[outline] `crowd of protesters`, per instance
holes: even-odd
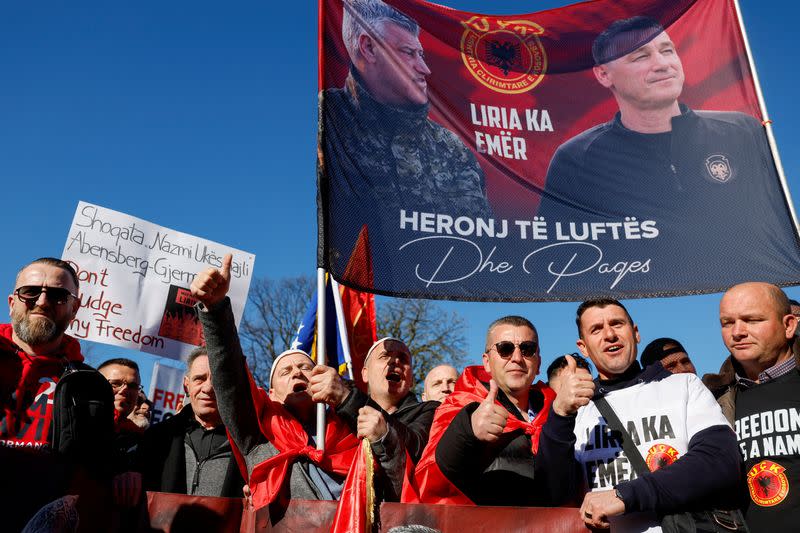
[[[316,365],[307,353],[292,349],[274,357],[268,391],[257,386],[250,375],[234,323],[228,292],[231,260],[197,274],[191,287],[207,344],[189,354],[184,381],[187,403],[175,416],[152,426],[137,364],[125,358],[108,359],[95,370],[84,363],[78,342],[65,333],[79,306],[77,276],[69,264],[54,258],[37,259],[20,270],[9,298],[11,323],[0,326],[2,417],[0,429],[4,465],[24,457],[49,458],[57,465],[61,484],[40,495],[36,508],[19,508],[20,527],[38,510],[28,527],[31,532],[55,516],[87,531],[99,524],[81,508],[104,502],[123,513],[141,503],[144,490],[194,495],[244,498],[255,507],[281,506],[291,499],[340,500],[349,473],[364,438],[375,460],[374,486],[378,501],[443,504],[517,506],[574,506],[588,527],[621,531],[647,531],[672,513],[715,509],[733,520],[744,515],[751,531],[791,531],[800,516],[800,492],[791,488],[800,481],[800,416],[797,324],[800,306],[774,285],[752,282],[733,286],[720,298],[719,321],[727,356],[719,372],[700,379],[680,340],[659,337],[648,345],[637,362],[639,329],[623,304],[613,299],[587,300],[576,308],[577,352],[558,357],[546,371],[547,382],[536,382],[541,360],[537,327],[519,315],[502,317],[488,326],[482,364],[460,369],[439,365],[428,372],[420,402],[414,392],[412,352],[402,339],[382,338],[367,351],[361,372],[368,389],[361,390],[328,366]],[[92,445],[94,462],[68,449],[80,442],[87,423],[95,429],[108,426],[110,434]],[[316,448],[316,406],[327,409],[324,451]],[[101,376],[92,392],[65,385],[75,375]],[[86,410],[82,417],[62,412],[94,403],[109,406]],[[110,510],[102,520],[115,520]]]

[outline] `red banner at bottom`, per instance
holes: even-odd
[[[285,532],[328,533],[336,511],[336,501],[293,500],[282,510],[263,508],[255,511],[243,507],[243,500],[226,498],[198,497],[161,493],[147,493],[147,515],[142,524],[145,531],[149,521],[150,531],[169,533],[184,531],[233,532],[247,533],[264,532]],[[446,505],[385,503],[380,506],[380,531],[384,532],[396,526],[415,524],[427,526],[444,532],[457,531],[484,532],[508,531],[546,531],[550,533],[585,533],[586,530],[576,508],[485,507]]]

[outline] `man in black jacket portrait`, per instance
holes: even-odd
[[[615,236],[598,243],[605,258],[619,260],[631,254],[631,245],[635,243],[636,259],[649,259],[651,272],[669,272],[673,283],[689,283],[695,288],[719,290],[720,283],[713,284],[698,273],[738,282],[740,271],[759,272],[764,279],[780,279],[789,261],[796,261],[798,248],[784,199],[779,193],[780,183],[763,125],[757,118],[741,112],[691,109],[681,98],[691,99],[693,94],[683,95],[686,78],[677,46],[659,21],[642,16],[615,21],[595,39],[592,49],[595,65],[592,70],[598,83],[612,93],[619,111],[608,121],[588,129],[563,143],[553,155],[546,177],[546,187],[539,212],[551,224],[576,221],[597,222],[647,221],[655,229],[634,243]],[[743,212],[759,212],[758,224],[739,214]],[[747,255],[738,252],[741,242],[749,246]]]

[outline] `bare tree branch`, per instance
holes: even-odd
[[[392,336],[405,341],[409,347],[413,357],[415,383],[417,391],[421,392],[425,377],[432,368],[441,364],[449,364],[461,370],[466,361],[467,355],[465,349],[465,320],[456,312],[447,313],[436,303],[430,300],[412,299],[385,299],[377,309],[378,337]]]
[[[276,280],[263,278],[254,280],[250,290],[246,311],[239,330],[243,348],[248,358],[248,364],[256,382],[263,386],[267,385],[271,364],[276,355],[289,348],[316,287],[314,279],[310,275]],[[461,370],[466,360],[465,343],[465,320],[455,312],[447,313],[434,301],[415,299],[395,299],[385,298],[380,300],[377,310],[378,337],[391,336],[404,340],[412,351],[416,388],[420,392],[427,372],[438,364],[450,364]]]
[[[239,330],[243,348],[248,359],[248,365],[254,378],[259,385],[266,386],[268,381],[270,367],[275,356],[289,348],[315,289],[314,281],[309,275],[275,280],[265,278],[255,279],[251,285],[246,311]]]

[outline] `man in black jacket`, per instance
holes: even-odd
[[[546,425],[542,426],[547,417],[554,393],[543,383],[533,384],[541,363],[537,332],[531,321],[519,316],[507,316],[494,321],[488,328],[483,365],[466,367],[453,392],[444,402],[437,415],[431,434],[432,443],[415,474],[421,501],[428,503],[462,502],[461,494],[476,505],[505,505],[528,506],[551,504],[554,492],[562,492],[558,486],[564,475],[546,477],[543,463],[570,464],[572,450],[548,438]],[[435,455],[435,464],[431,462],[431,455]]]
[[[241,497],[244,483],[233,455],[217,406],[216,397],[211,379],[206,348],[198,348],[191,353],[187,362],[188,369],[184,379],[184,388],[190,403],[173,417],[152,427],[145,433],[139,446],[138,461],[146,490],[208,496]]]
[[[369,395],[345,383],[331,367],[315,367],[309,388],[314,401],[322,401],[335,407],[336,414],[348,424],[358,436],[369,439],[374,455],[381,468],[378,485],[385,501],[399,501],[407,457],[415,464],[428,442],[428,435],[435,411],[440,402],[419,402],[412,390],[413,382],[411,353],[406,345],[398,339],[387,337],[375,342],[366,355],[362,375],[369,388]]]
[[[785,273],[800,270],[798,247],[784,198],[779,194],[780,182],[762,123],[752,116],[738,112],[693,110],[680,100],[684,87],[685,76],[678,49],[660,23],[647,17],[639,16],[614,22],[593,42],[594,74],[598,82],[612,93],[620,110],[611,120],[586,130],[561,145],[552,157],[546,179],[546,190],[539,213],[551,225],[579,220],[586,223],[637,220],[650,229],[634,242],[616,236],[595,243],[603,250],[603,261],[648,260],[650,273],[668,273],[669,284],[662,293],[681,284],[708,291],[719,289],[721,280],[739,281],[742,271],[758,272],[763,279],[785,280]],[[586,280],[578,275],[567,282],[577,289]],[[759,213],[757,224],[741,212]],[[740,254],[739,243],[747,243],[748,253]],[[561,281],[560,288],[566,290],[568,285]],[[617,289],[626,289],[624,281]]]
[[[731,355],[724,363],[719,375],[710,374],[703,377],[704,383],[711,389],[727,418],[734,426],[745,467],[747,491],[745,517],[753,532],[794,530],[800,518],[800,498],[793,488],[800,484],[800,454],[797,444],[800,439],[800,396],[797,392],[800,381],[797,358],[793,353],[792,348],[799,321],[792,311],[790,301],[779,287],[765,283],[743,283],[729,289],[720,301],[720,319],[722,338]]]

